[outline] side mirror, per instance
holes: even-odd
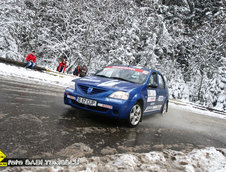
[[[153,84],[148,84],[148,88],[157,88],[159,86],[155,83],[151,83]]]

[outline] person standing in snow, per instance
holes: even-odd
[[[80,73],[80,77],[82,77],[86,76],[88,70],[86,65],[83,65],[81,70]]]
[[[81,67],[78,65],[73,72],[73,75],[78,76],[79,76],[80,70]]]
[[[33,50],[31,54],[28,54],[28,56],[26,58],[27,63],[25,67],[27,69],[28,67],[32,67],[30,68],[33,69],[35,65],[36,61],[36,55],[35,57],[36,52]]]
[[[61,63],[60,61],[58,68],[57,69],[58,72],[63,72],[64,74],[66,67],[66,60],[64,58]]]
[[[75,69],[73,73],[73,75],[80,76],[78,77],[82,77],[86,76],[87,72],[88,69],[87,69],[86,65],[80,66],[78,65]]]

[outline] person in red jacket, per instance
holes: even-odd
[[[28,54],[28,56],[26,58],[27,63],[25,67],[26,68],[31,67],[31,69],[33,69],[35,65],[36,61],[36,55],[35,57],[36,52],[33,50],[31,54]]]
[[[62,70],[64,74],[66,67],[66,60],[64,58],[61,63],[60,61],[58,68],[57,69],[58,72],[62,72]]]

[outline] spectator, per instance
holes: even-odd
[[[81,77],[82,77],[86,76],[87,72],[87,68],[86,65],[80,66],[78,65],[75,69],[73,73],[73,75],[75,75]]]
[[[66,67],[66,60],[64,58],[61,63],[60,61],[58,68],[57,69],[58,72],[62,72],[62,70],[64,74]]]
[[[30,68],[33,69],[35,65],[36,61],[36,55],[35,57],[36,52],[33,50],[31,54],[28,54],[28,56],[26,58],[27,63],[25,67],[27,69],[28,67],[32,67]]]
[[[79,76],[80,70],[81,67],[78,65],[73,72],[73,75],[78,76]]]
[[[83,65],[80,73],[80,77],[82,77],[86,76],[87,72],[87,68],[86,65]]]

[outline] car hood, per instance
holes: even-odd
[[[104,88],[118,90],[125,91],[129,91],[133,89],[142,86],[139,84],[133,83],[116,79],[107,78],[103,77],[95,76],[87,76],[87,77],[76,79],[76,83],[78,84],[82,84],[95,87],[99,87]]]

